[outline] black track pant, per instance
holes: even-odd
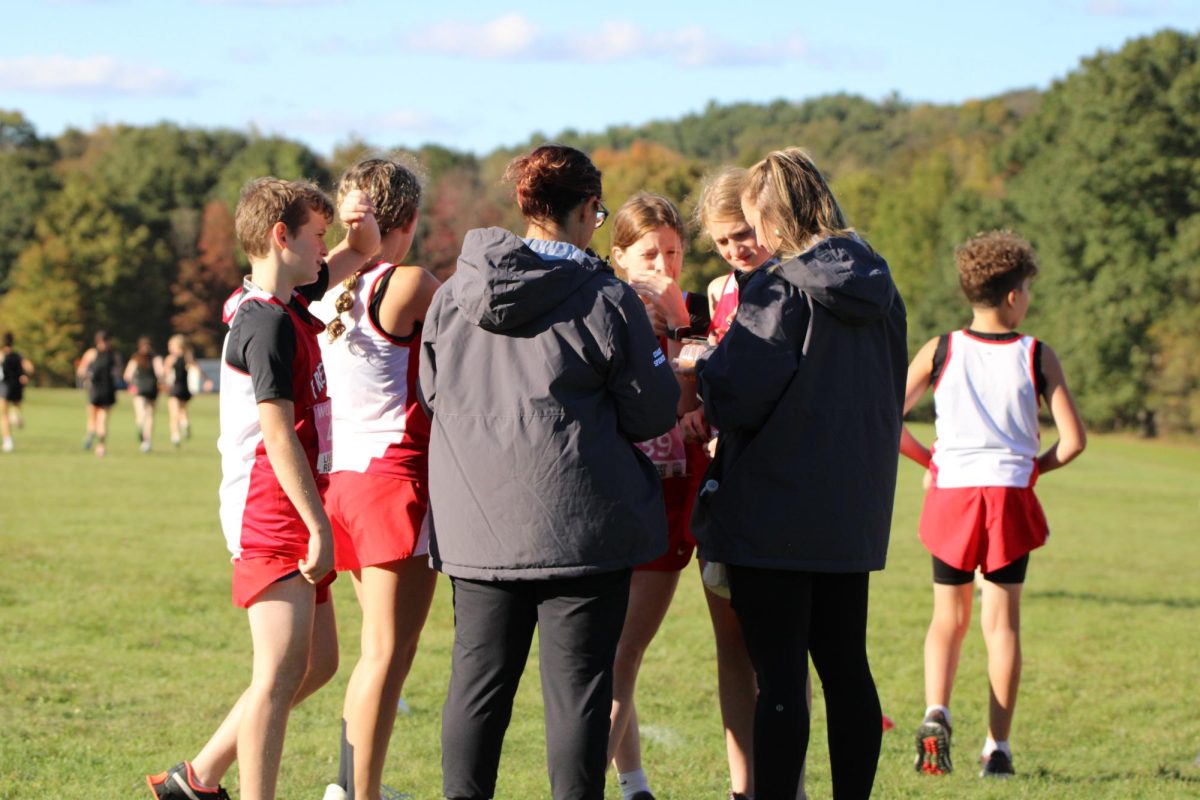
[[[812,573],[729,566],[732,601],[757,678],[759,691],[754,722],[754,768],[756,800],[794,800],[803,762],[796,759],[796,752],[806,753],[809,735],[809,714],[805,698],[808,658],[810,652],[824,691],[828,721],[828,735],[834,799],[856,800],[870,796],[881,746],[881,709],[868,663],[865,644],[868,600],[868,573]]]
[[[613,660],[625,618],[631,572],[624,570],[574,578],[492,582],[454,579],[455,638],[449,690],[443,713],[442,746],[443,788],[446,798],[480,800],[493,797],[504,735],[511,718],[512,702],[528,657],[534,629],[538,630],[548,767],[554,800],[603,800],[612,691]]]

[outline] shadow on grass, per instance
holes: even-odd
[[[1039,591],[1026,592],[1026,597],[1067,600],[1089,602],[1104,605],[1116,605],[1136,607],[1154,606],[1179,609],[1195,609],[1200,608],[1200,599],[1190,598],[1148,597],[1126,597],[1100,594],[1088,592],[1074,592],[1062,590]]]
[[[1043,768],[1036,768],[1025,774],[1030,778],[1051,783],[1078,784],[1105,784],[1143,781],[1151,777],[1155,780],[1165,780],[1191,786],[1200,786],[1200,769],[1193,767],[1178,768],[1160,765],[1152,776],[1144,772],[1128,771],[1095,772],[1085,775],[1057,772]]]

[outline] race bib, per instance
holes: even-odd
[[[328,399],[312,407],[318,440],[318,452],[315,471],[319,474],[328,474],[332,467],[332,443],[331,426],[332,420],[331,403]]]
[[[661,478],[680,477],[685,476],[687,472],[686,452],[682,432],[677,424],[669,432],[651,440],[637,443],[637,446],[653,461]]]

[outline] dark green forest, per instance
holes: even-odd
[[[533,134],[527,143],[479,156],[431,144],[409,151],[429,173],[419,231],[410,259],[444,276],[453,270],[463,233],[481,225],[521,226],[501,173],[510,157],[548,139],[589,151],[604,174],[606,202],[613,209],[641,188],[666,194],[690,214],[703,175],[720,164],[750,165],[774,148],[804,146],[826,173],[851,223],[890,263],[909,309],[910,348],[971,318],[957,287],[953,248],[974,232],[1002,226],[1023,234],[1038,250],[1041,268],[1025,330],[1050,343],[1060,355],[1086,421],[1093,428],[1192,433],[1200,426],[1200,34],[1165,31],[1089,57],[1045,91],[1026,90],[950,106],[833,94],[801,102],[711,104],[699,114],[591,133],[571,130]],[[42,137],[17,109],[0,110],[0,330],[13,330],[20,350],[38,364],[38,380],[45,385],[71,383],[74,364],[96,329],[107,328],[126,353],[139,335],[150,335],[161,349],[171,332],[188,333],[200,355],[217,355],[223,333],[218,309],[245,269],[234,242],[232,212],[242,183],[256,176],[307,178],[332,191],[339,173],[363,155],[401,152],[382,143],[348,140],[327,156],[287,139],[240,131],[185,128],[166,122],[148,128],[117,125]],[[724,267],[707,242],[695,235],[685,265],[685,287],[699,290]],[[601,254],[608,253],[607,227],[593,243]]]

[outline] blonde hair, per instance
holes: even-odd
[[[359,162],[347,170],[339,182],[337,194],[339,206],[350,191],[362,190],[371,198],[381,235],[386,235],[394,230],[404,228],[415,218],[422,195],[422,181],[419,168],[413,159],[404,164],[398,159],[369,158]],[[327,326],[328,341],[333,342],[345,332],[346,327],[340,316],[353,308],[355,297],[354,291],[361,272],[379,262],[370,259],[364,268],[347,277],[342,283],[343,290],[333,304],[337,315]]]
[[[168,348],[173,347],[177,348],[180,352],[181,356],[189,363],[193,358],[193,352],[187,338],[184,334],[174,334],[168,340]]]
[[[686,232],[683,218],[676,206],[666,197],[646,192],[639,192],[627,200],[614,215],[611,244],[613,248],[628,248],[638,241],[643,235],[660,227],[670,228],[678,234],[681,244],[686,242]]]
[[[420,204],[424,176],[417,162],[411,158],[370,158],[362,160],[347,170],[339,182],[337,193],[338,205],[342,203],[348,193],[354,190],[361,190],[369,196],[375,208],[375,216],[382,236],[395,229],[406,227],[414,217]]]
[[[696,224],[706,234],[711,223],[721,221],[745,221],[741,205],[741,197],[747,181],[748,171],[742,167],[727,166],[708,174],[703,181],[695,213]]]
[[[295,235],[308,220],[310,212],[322,213],[327,223],[332,221],[334,209],[328,197],[313,184],[301,181],[287,181],[272,177],[253,179],[244,185],[235,213],[235,229],[239,245],[248,257],[264,258],[270,250],[270,231],[277,222],[284,222],[290,234]]]
[[[758,210],[762,224],[770,228],[779,242],[779,254],[786,257],[793,257],[805,251],[819,238],[848,235],[853,232],[846,222],[842,211],[822,174],[804,150],[795,147],[773,152],[749,169],[742,195]]]

